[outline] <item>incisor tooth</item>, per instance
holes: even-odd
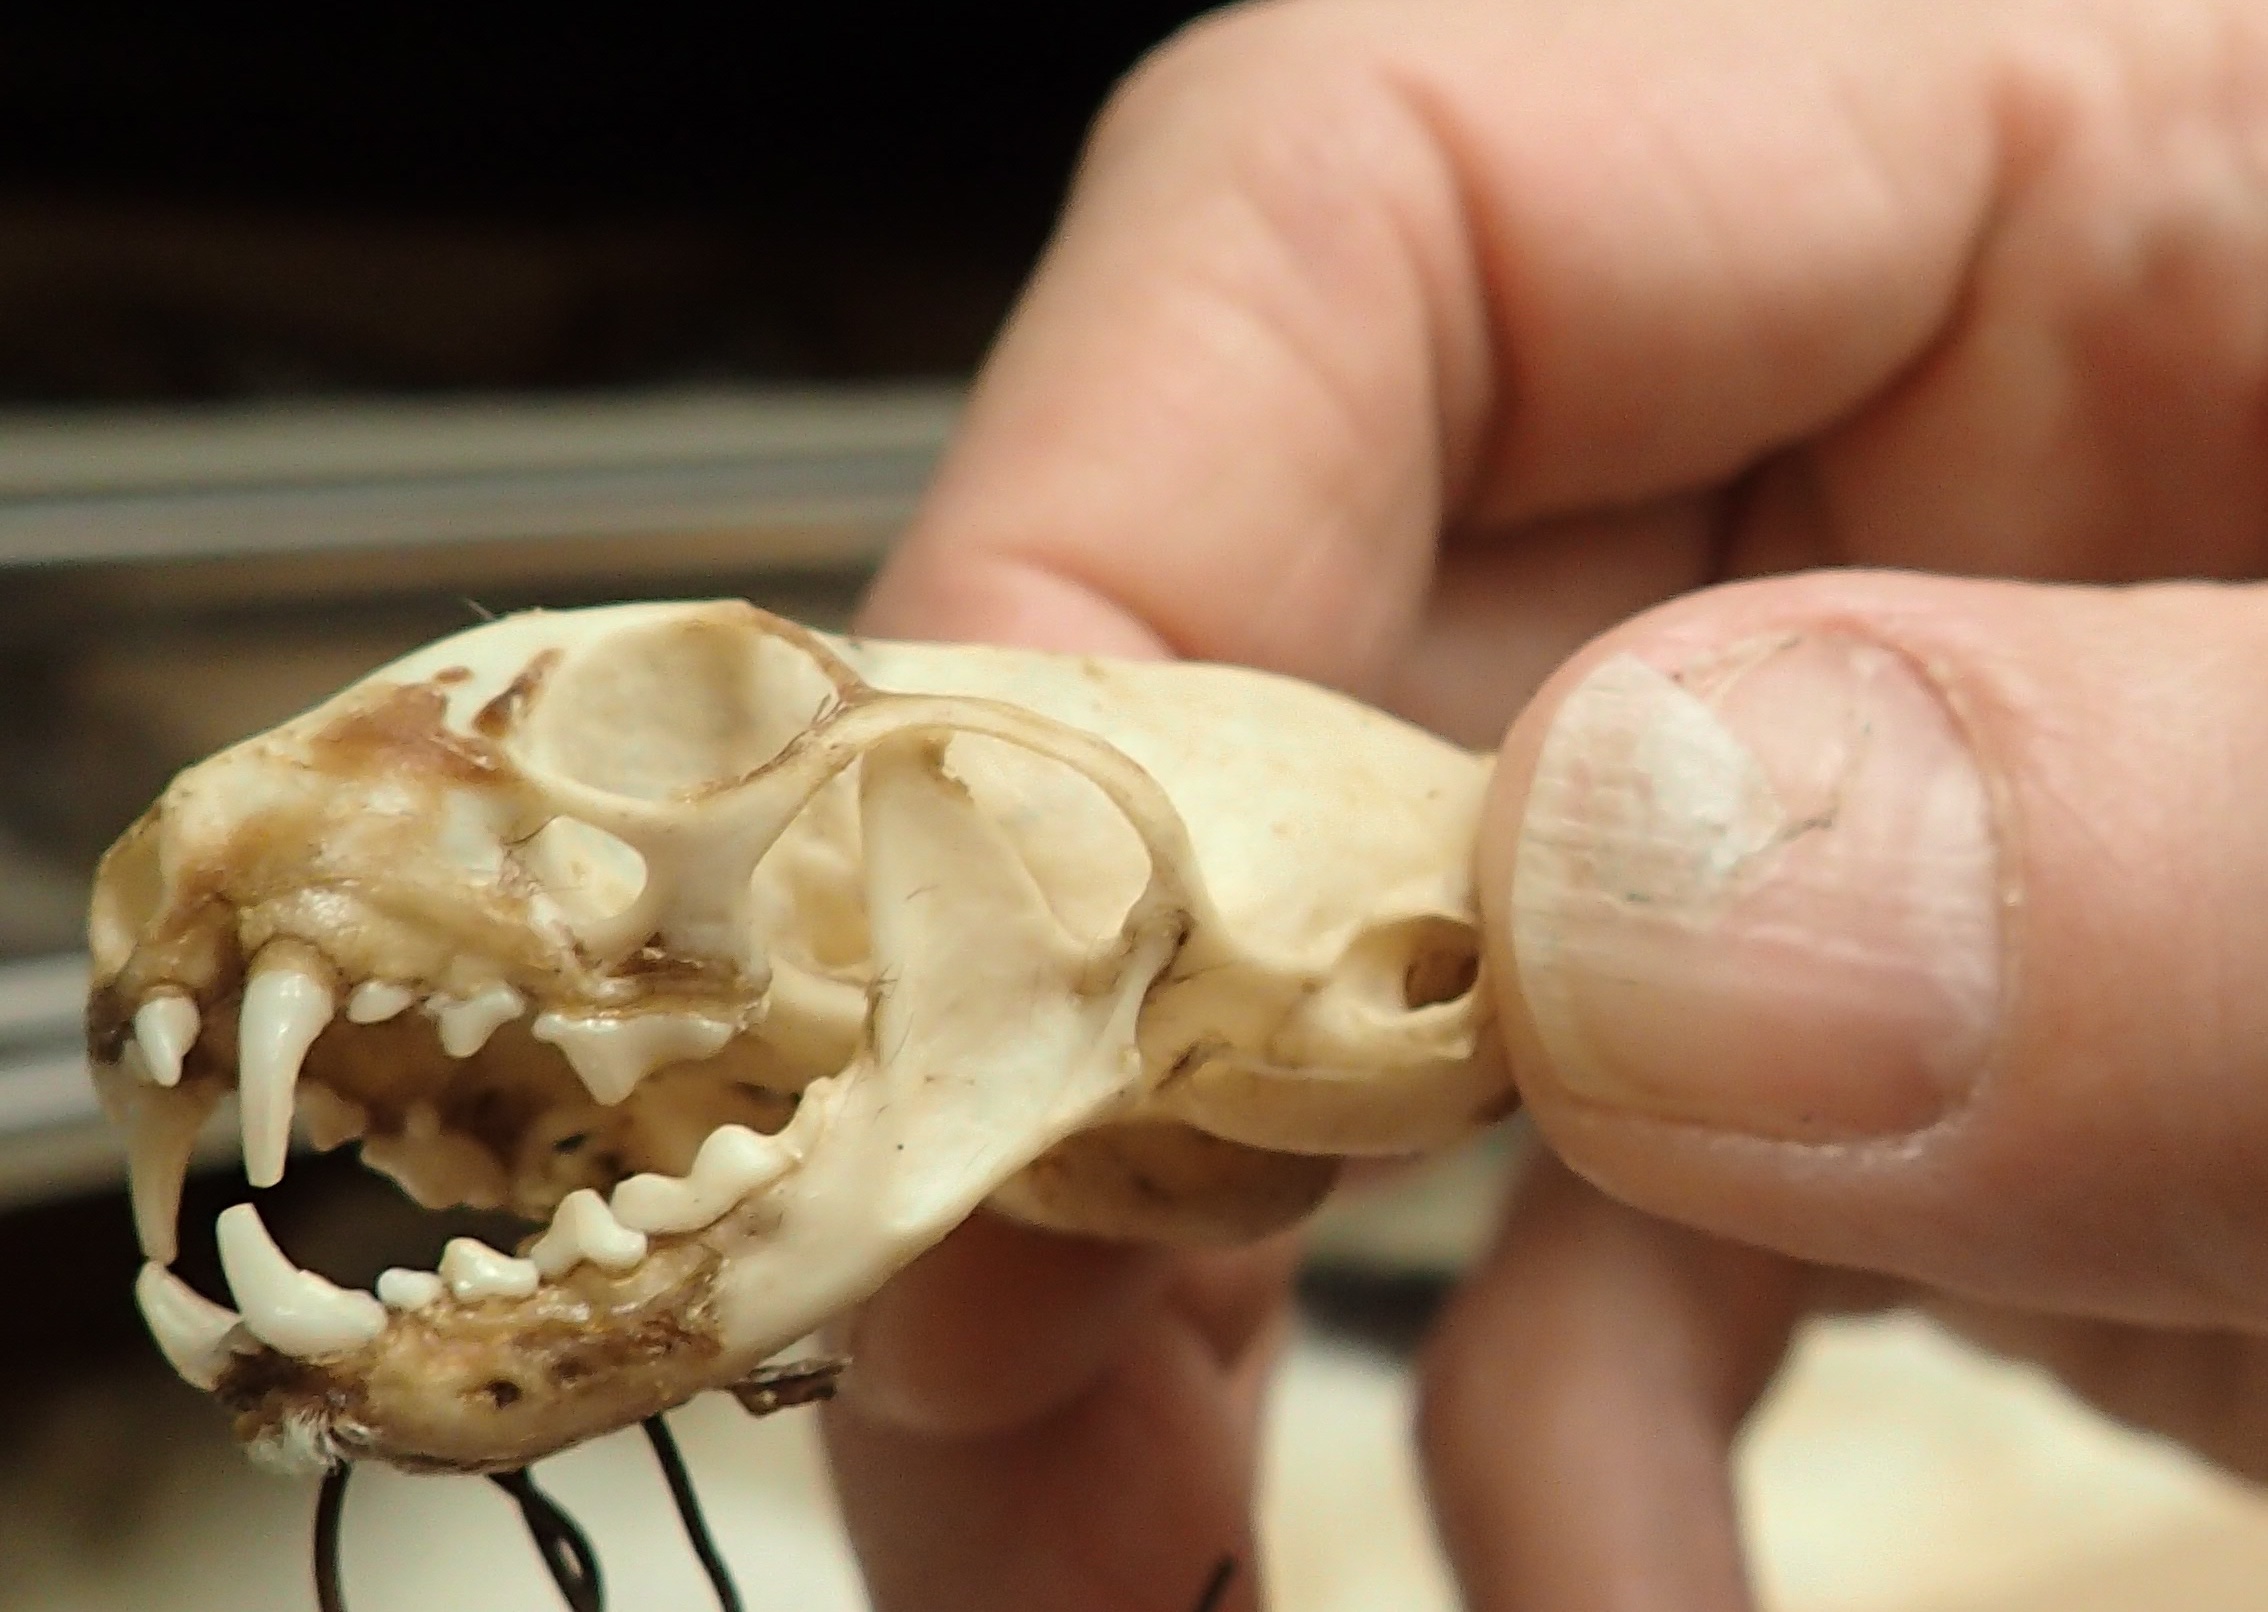
[[[438,1026],[440,1044],[445,1052],[453,1058],[469,1058],[480,1050],[497,1028],[518,1018],[526,1008],[525,998],[509,986],[498,984],[486,987],[469,998],[458,1000],[437,999],[431,1006]]]
[[[245,1330],[278,1351],[295,1358],[316,1359],[351,1351],[376,1338],[386,1327],[386,1309],[368,1292],[341,1289],[317,1274],[297,1268],[273,1241],[253,1205],[246,1203],[223,1210],[216,1223],[219,1256],[233,1296],[242,1307]]]
[[[233,1352],[225,1341],[237,1330],[241,1319],[235,1311],[206,1299],[158,1263],[144,1264],[133,1285],[137,1304],[155,1342],[179,1375],[193,1386],[210,1391]]]
[[[255,1187],[274,1186],[283,1176],[289,1144],[295,1085],[307,1051],[333,1017],[336,997],[328,978],[296,960],[276,961],[264,953],[246,985],[241,1011],[239,1042],[239,1087],[246,1175]]]
[[[560,1203],[547,1230],[528,1249],[527,1256],[544,1278],[557,1279],[583,1260],[614,1275],[634,1268],[646,1255],[649,1240],[643,1233],[623,1227],[594,1189],[581,1188],[569,1193]]]
[[[180,1079],[184,1057],[194,1044],[200,1028],[200,1013],[194,1002],[185,995],[169,992],[147,998],[136,1011],[134,1022],[135,1040],[151,1079],[161,1087],[174,1087]]]
[[[712,1224],[744,1198],[775,1183],[799,1161],[794,1149],[782,1140],[735,1124],[720,1125],[702,1144],[690,1174],[682,1179],[652,1174],[635,1175],[616,1186],[612,1201],[613,1214],[624,1226],[649,1233],[691,1232]]]
[[[440,1278],[459,1302],[469,1303],[490,1297],[524,1298],[534,1293],[540,1281],[540,1272],[530,1260],[507,1256],[472,1237],[452,1239],[445,1247],[439,1270]]]
[[[707,1058],[721,1050],[732,1039],[733,1025],[693,1014],[662,1012],[599,1017],[546,1012],[535,1020],[532,1031],[535,1038],[557,1046],[596,1101],[611,1106],[624,1100],[649,1073],[668,1064]]]
[[[406,1312],[422,1310],[439,1301],[446,1289],[442,1280],[435,1272],[402,1268],[389,1268],[381,1272],[375,1283],[376,1296],[390,1309]]]
[[[198,1137],[223,1093],[207,1081],[190,1090],[157,1087],[137,1082],[126,1094],[126,1115],[129,1191],[140,1247],[146,1258],[161,1265],[172,1263],[177,1249],[177,1223],[181,1196]]]
[[[393,1018],[411,1006],[416,1000],[415,994],[407,987],[390,982],[370,980],[356,987],[349,997],[345,1016],[354,1024],[373,1024]]]

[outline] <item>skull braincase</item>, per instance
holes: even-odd
[[[100,1088],[129,1131],[146,1316],[175,1366],[228,1401],[256,1449],[293,1462],[362,1455],[463,1470],[512,1465],[748,1375],[987,1203],[1032,1222],[1091,1234],[1188,1240],[1248,1237],[1303,1215],[1346,1155],[1420,1150],[1460,1135],[1510,1101],[1484,1031],[1469,858],[1484,769],[1480,759],[1335,695],[1250,670],[829,638],[726,601],[519,615],[428,646],[290,723],[186,771],[105,859],[95,890],[90,1042]],[[351,1140],[423,1203],[508,1208],[543,1228],[516,1254],[454,1242],[437,1272],[388,1271],[373,1298],[292,1267],[247,1205],[222,1215],[221,1254],[241,1313],[200,1297],[168,1271],[187,1149],[217,1102],[236,1092],[253,1183],[280,1177],[293,1124],[318,1147]]]

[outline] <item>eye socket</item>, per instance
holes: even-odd
[[[526,759],[593,789],[641,800],[668,799],[744,777],[769,762],[809,728],[836,697],[836,687],[816,657],[800,643],[765,630],[751,612],[683,613],[652,624],[619,629],[575,651],[531,694],[516,746]]]

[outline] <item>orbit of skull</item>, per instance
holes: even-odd
[[[514,615],[426,647],[296,719],[185,771],[103,859],[94,890],[89,1044],[99,1092],[127,1135],[144,1319],[176,1370],[223,1401],[255,1455],[291,1469],[370,1457],[421,1470],[503,1470],[737,1382],[872,1291],[982,1204],[1034,1224],[1098,1236],[1176,1241],[1241,1240],[1296,1221],[1320,1200],[1345,1156],[1418,1152],[1462,1136],[1512,1100],[1485,1026],[1469,859],[1485,768],[1479,758],[1339,696],[1252,670],[827,638],[733,601]],[[233,1094],[250,1182],[274,1185],[294,1144],[347,1145],[425,1206],[505,1209],[532,1228],[514,1252],[458,1238],[433,1270],[389,1269],[369,1292],[342,1288],[290,1261],[249,1203],[222,1212],[216,1234],[233,1308],[198,1293],[173,1272],[181,1192],[200,1131]]]

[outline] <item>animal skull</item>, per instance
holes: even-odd
[[[1340,1157],[1433,1147],[1510,1105],[1502,1064],[1487,1052],[1468,861],[1484,770],[1480,759],[1335,695],[1250,670],[827,638],[730,601],[514,615],[425,648],[279,728],[187,770],[103,860],[93,897],[90,1050],[104,1099],[128,1131],[144,1317],[177,1370],[230,1405],[253,1452],[295,1467],[365,1456],[423,1469],[506,1469],[756,1373],[771,1356],[863,1297],[984,1202],[1033,1223],[1107,1237],[1241,1239],[1296,1220],[1325,1193]],[[318,1149],[351,1141],[423,1205],[503,1207],[542,1227],[513,1255],[460,1238],[433,1271],[389,1270],[365,1293],[294,1267],[247,1204],[221,1214],[218,1247],[239,1313],[198,1295],[169,1270],[192,1140],[233,1090],[253,1185],[279,1180],[295,1124]]]

